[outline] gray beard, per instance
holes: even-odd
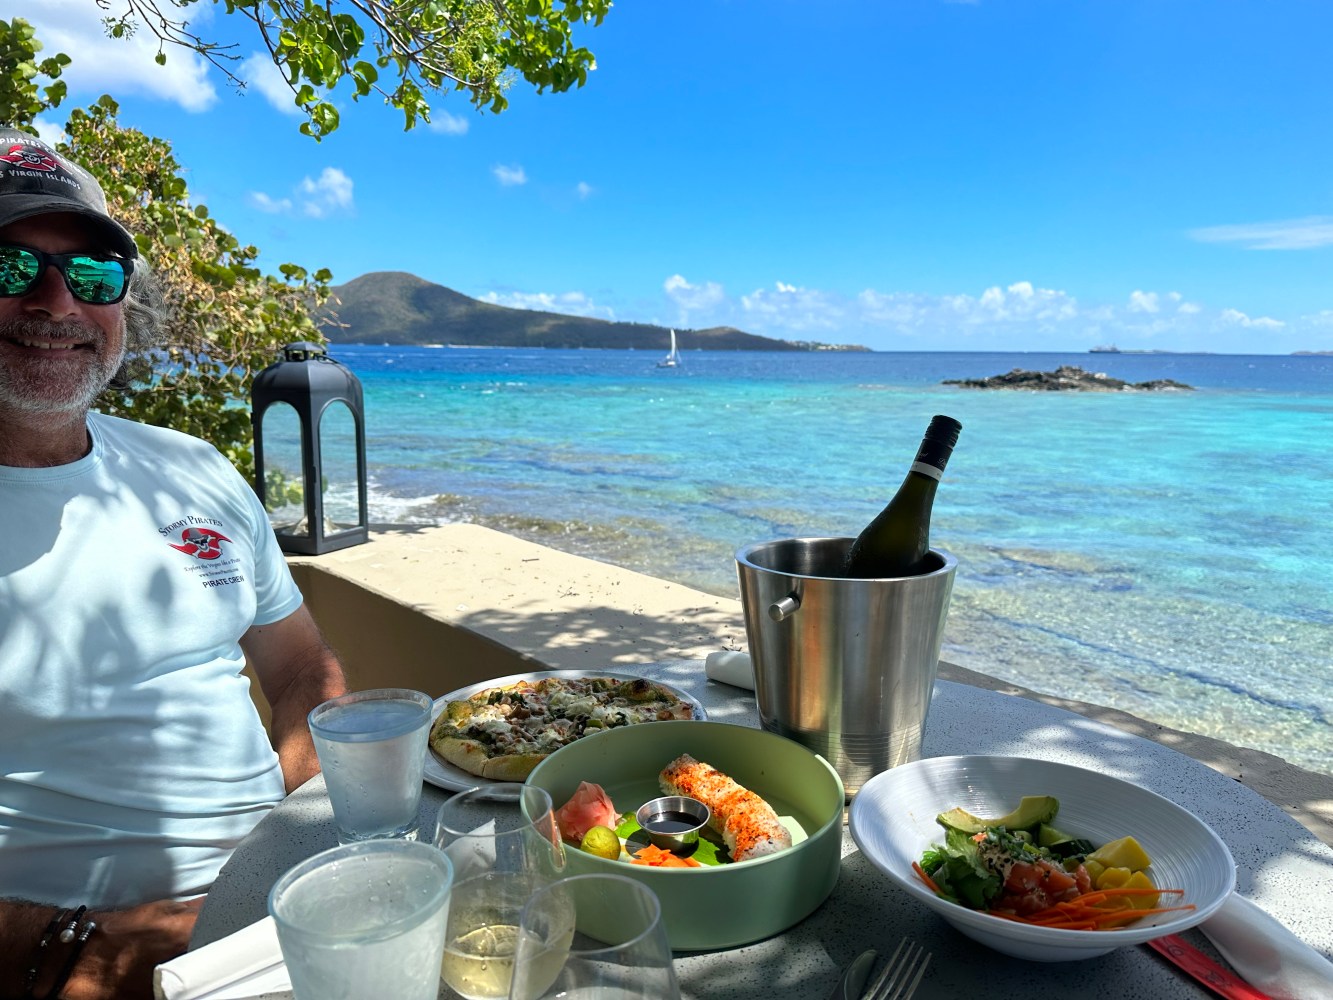
[[[39,359],[14,367],[0,364],[0,406],[33,413],[87,412],[117,371],[124,356],[124,346],[115,357],[108,357],[99,350],[79,353],[85,363],[75,366],[62,359],[53,358],[50,365]],[[98,327],[81,323],[57,323],[35,319],[21,319],[0,325],[0,339],[22,339],[35,340],[71,338],[93,345],[102,345],[106,334]]]

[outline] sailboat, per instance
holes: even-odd
[[[667,356],[657,363],[657,368],[673,368],[680,366],[680,359],[677,346],[675,329],[670,329],[670,350]]]

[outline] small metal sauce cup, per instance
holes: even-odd
[[[690,855],[696,848],[700,831],[709,821],[711,814],[708,806],[697,800],[682,796],[663,796],[644,803],[636,812],[636,819],[651,843],[660,848],[682,856]],[[653,820],[664,816],[670,816],[672,821],[669,829],[654,825]]]

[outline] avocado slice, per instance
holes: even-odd
[[[978,817],[960,808],[954,808],[937,816],[937,822],[942,826],[971,834],[980,832],[990,827],[1003,826],[1012,831],[1035,828],[1040,824],[1047,823],[1054,819],[1059,807],[1058,800],[1051,796],[1024,796],[1016,809],[1001,817],[990,819]]]

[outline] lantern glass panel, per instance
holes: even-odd
[[[306,514],[300,417],[294,407],[284,402],[274,402],[262,415],[262,429],[264,476],[264,501],[273,529],[279,534],[310,535]]]
[[[358,473],[356,419],[348,404],[341,400],[334,400],[328,404],[321,416],[319,424],[320,450],[322,465],[321,490],[326,534],[361,526]]]

